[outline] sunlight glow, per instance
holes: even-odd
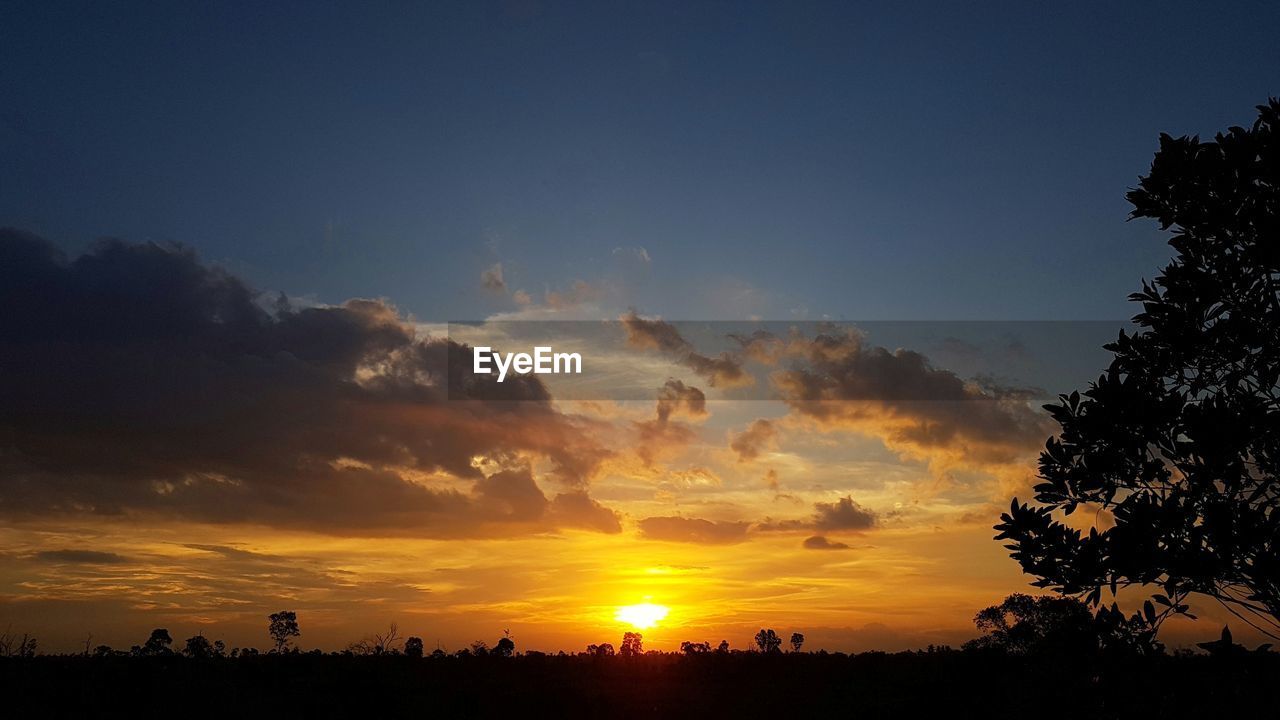
[[[639,629],[648,629],[654,626],[668,615],[670,609],[665,606],[648,603],[643,603],[619,607],[615,615],[617,621],[631,625]]]

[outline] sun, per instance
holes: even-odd
[[[628,624],[642,630],[652,628],[669,614],[669,608],[665,606],[649,603],[619,606],[615,615],[617,621]]]

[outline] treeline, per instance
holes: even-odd
[[[1164,655],[1166,647],[1157,640],[1151,623],[1140,613],[1127,617],[1114,606],[1093,613],[1085,603],[1072,598],[1015,594],[975,615],[974,622],[981,635],[961,645],[960,652],[1022,656],[1121,657]],[[398,625],[349,644],[345,649],[326,653],[316,648],[305,652],[296,643],[302,632],[295,611],[284,610],[267,616],[267,634],[272,642],[265,652],[253,647],[229,647],[221,640],[211,640],[198,633],[176,646],[168,628],[155,628],[144,642],[125,650],[86,642],[83,652],[70,654],[95,657],[183,657],[197,660],[246,658],[262,655],[401,656],[412,658],[544,657],[549,654],[535,650],[519,652],[509,629],[491,646],[481,639],[451,652],[439,646],[427,653],[422,637],[401,635]],[[762,628],[755,634],[753,646],[734,650],[726,639],[716,645],[703,641],[683,641],[676,653],[645,649],[642,633],[625,631],[617,648],[608,642],[590,644],[581,652],[558,651],[555,656],[620,657],[675,655],[783,654],[783,638],[772,628]],[[0,657],[31,658],[37,655],[38,642],[33,636],[6,631],[0,635]],[[1201,651],[1211,655],[1239,655],[1247,653],[1270,653],[1270,643],[1251,649],[1234,642],[1227,627],[1218,639],[1197,644]],[[804,653],[805,635],[793,631],[787,644],[791,655]],[[924,653],[955,652],[952,647],[930,645]],[[818,655],[845,655],[819,650]],[[1183,648],[1178,654],[1197,653]]]

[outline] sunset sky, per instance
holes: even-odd
[[[683,639],[744,647],[759,628],[804,632],[811,648],[899,650],[972,638],[974,612],[1030,585],[990,530],[1013,495],[1028,498],[1037,452],[1054,428],[1039,405],[1089,382],[1108,362],[1101,348],[1135,311],[1125,299],[1171,257],[1158,227],[1126,220],[1125,191],[1148,166],[1160,132],[1203,135],[1245,121],[1277,87],[1279,7],[1252,3],[1143,9],[1088,2],[1046,11],[1018,3],[891,8],[857,4],[561,3],[507,2],[363,5],[6,3],[0,10],[0,372],[0,626],[36,634],[47,651],[140,644],[152,627],[265,648],[267,613],[296,609],[304,646],[337,649],[392,624],[450,650],[510,631],[520,649],[571,650],[618,640],[647,603],[667,610],[645,633],[646,646],[674,650]],[[549,342],[584,354],[582,378],[530,378],[450,392],[448,379],[478,340],[511,351]],[[1222,611],[1196,604],[1201,621],[1171,620],[1164,639],[1172,645],[1215,635]]]

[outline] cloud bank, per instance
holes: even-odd
[[[104,241],[79,258],[67,259],[53,245],[28,233],[0,230],[0,316],[4,372],[0,374],[0,516],[13,519],[55,514],[124,515],[150,513],[208,522],[247,522],[343,534],[494,535],[571,526],[618,532],[617,516],[586,496],[589,481],[608,452],[591,438],[588,421],[556,411],[546,387],[530,376],[499,384],[485,377],[449,378],[450,368],[464,368],[469,349],[444,339],[419,336],[413,324],[385,300],[354,299],[337,306],[297,308],[281,297],[268,307],[239,279],[179,247]],[[548,498],[532,475],[535,463],[563,492]]]

